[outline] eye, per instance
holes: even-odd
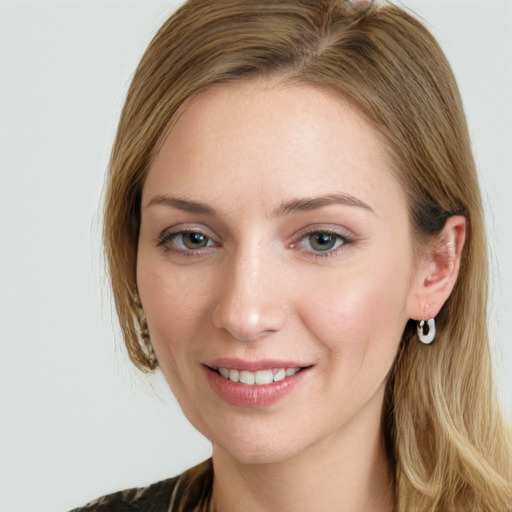
[[[337,247],[343,243],[339,236],[334,235],[330,233],[315,233],[309,234],[306,238],[309,245],[314,251],[325,252],[329,251]]]
[[[307,252],[312,253],[315,255],[324,255],[324,256],[337,254],[337,249],[351,242],[350,241],[349,237],[340,233],[327,230],[316,230],[308,233],[299,235],[297,243],[291,244]]]
[[[194,252],[207,248],[216,246],[211,238],[199,231],[192,231],[182,230],[180,231],[164,232],[159,238],[158,245],[162,246],[167,250],[186,253],[187,252]]]
[[[184,248],[192,250],[195,249],[200,249],[208,246],[210,242],[211,242],[207,236],[201,233],[197,232],[184,232],[178,234],[176,238]]]

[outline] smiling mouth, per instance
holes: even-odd
[[[248,385],[266,385],[285,380],[285,379],[294,375],[304,369],[299,367],[292,368],[278,368],[253,371],[224,368],[213,369],[224,378],[229,381]]]

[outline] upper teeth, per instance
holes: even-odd
[[[283,380],[287,377],[291,376],[298,372],[301,368],[283,368],[252,371],[242,370],[223,368],[219,368],[218,371],[223,377],[231,381],[251,385],[257,384],[258,385],[270,384],[273,382],[278,382]]]

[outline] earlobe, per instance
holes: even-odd
[[[430,319],[436,316],[450,295],[455,285],[458,275],[465,238],[466,230],[466,217],[455,215],[448,218],[442,231],[430,244],[427,248],[423,248],[420,263],[417,270],[414,298],[410,306],[410,318],[421,321]]]

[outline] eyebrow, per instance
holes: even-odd
[[[163,205],[175,208],[183,211],[208,215],[212,215],[212,216],[216,214],[215,210],[209,206],[203,203],[193,201],[184,199],[175,198],[163,195],[159,195],[152,198],[149,202],[146,207],[149,207],[155,205]]]
[[[278,217],[288,215],[295,212],[301,212],[315,210],[324,207],[337,204],[362,208],[376,215],[373,209],[367,204],[352,195],[346,194],[330,194],[322,196],[295,199],[285,202],[273,211],[272,216]],[[183,211],[213,216],[217,215],[216,211],[207,204],[185,199],[177,198],[163,195],[159,195],[152,198],[146,206],[161,205],[172,207]]]
[[[316,197],[295,199],[284,203],[277,208],[273,213],[274,216],[281,216],[300,211],[309,211],[336,204],[358,207],[367,210],[376,215],[373,209],[367,204],[352,195],[339,193],[340,194],[330,194]]]

